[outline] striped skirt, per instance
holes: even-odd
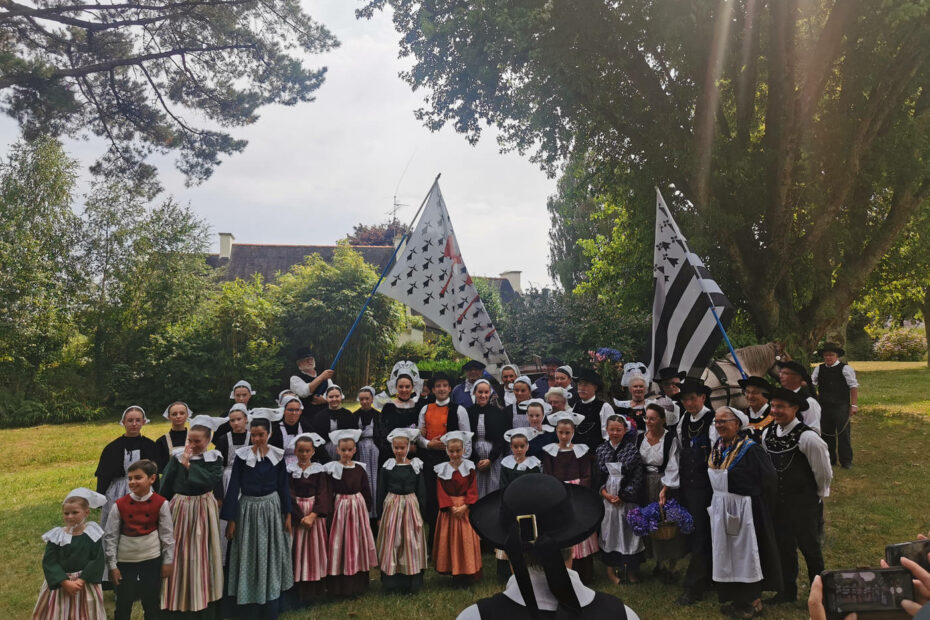
[[[383,505],[383,514],[377,540],[377,546],[381,574],[394,575],[398,573],[405,575],[415,575],[426,569],[427,565],[426,543],[422,518],[417,499],[415,494],[398,495],[388,492]]]
[[[263,604],[280,598],[281,593],[293,586],[293,571],[290,554],[290,538],[283,529],[283,519],[278,493],[271,493],[260,497],[244,495],[240,498],[235,536],[231,546],[227,579],[228,594],[236,599],[237,604]]]
[[[326,529],[326,520],[322,517],[318,517],[310,529],[298,522],[293,525],[293,554],[294,582],[308,582],[319,581],[327,576],[328,562],[328,545]],[[316,497],[297,497],[296,501],[304,518],[311,513]]]
[[[174,526],[175,548],[172,576],[162,580],[161,609],[185,612],[204,610],[211,602],[222,599],[223,589],[222,553],[217,502],[211,492],[196,496],[176,495],[169,501]]]
[[[367,506],[361,492],[350,495],[338,494],[336,497],[329,537],[329,576],[352,575],[361,572],[366,572],[377,565],[378,561],[375,544],[370,525]]]
[[[72,597],[67,595],[62,588],[49,589],[47,583],[43,581],[37,602],[32,615],[32,620],[106,620],[102,589],[101,585],[97,583],[85,583],[84,587],[79,593]],[[80,578],[80,572],[68,574],[70,579]]]

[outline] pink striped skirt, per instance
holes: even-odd
[[[176,495],[169,501],[174,526],[175,548],[172,576],[162,580],[161,599],[161,608],[171,611],[191,612],[205,609],[211,602],[219,600],[223,594],[223,558],[222,554],[218,506],[212,492],[196,496]]]
[[[398,495],[389,492],[384,501],[382,517],[377,540],[377,548],[380,561],[379,565],[382,574],[389,575],[401,574],[406,575],[415,575],[426,569],[427,565],[426,543],[422,518],[418,501],[415,494]]]
[[[49,589],[47,583],[43,582],[32,617],[33,620],[106,620],[102,589],[101,584],[85,583],[84,588],[74,596],[68,596],[61,588]],[[80,572],[68,574],[70,579],[80,578]]]
[[[329,576],[346,575],[353,575],[360,572],[366,572],[377,565],[378,561],[373,534],[370,527],[368,510],[361,492],[350,495],[340,494],[336,496],[329,537]]]
[[[328,550],[326,527],[326,520],[318,516],[312,527],[308,528],[299,522],[293,524],[293,548],[294,582],[304,582],[319,581],[327,576],[328,560],[327,556]],[[296,501],[304,518],[311,513],[316,497],[297,497]]]

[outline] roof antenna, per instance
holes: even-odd
[[[399,224],[397,215],[400,207],[409,206],[404,203],[399,203],[397,199],[397,193],[404,177],[418,149],[416,148],[408,160],[400,176],[394,192],[392,209],[388,213],[391,217],[390,223],[392,227],[396,227]]]

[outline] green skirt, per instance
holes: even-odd
[[[293,569],[290,556],[290,540],[284,529],[279,497],[276,492],[260,497],[242,495],[240,499],[235,535],[232,542],[229,561],[228,592],[239,605],[252,604],[262,604],[278,599],[283,591],[290,589],[293,584]]]

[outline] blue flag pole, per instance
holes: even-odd
[[[433,191],[442,173],[436,175],[436,177],[430,189],[400,240],[396,246],[389,260],[382,271],[377,281],[343,341],[329,368],[333,370],[342,356],[349,341],[384,278],[393,265],[396,257],[401,247],[403,247],[409,237],[415,222],[425,205]]]

